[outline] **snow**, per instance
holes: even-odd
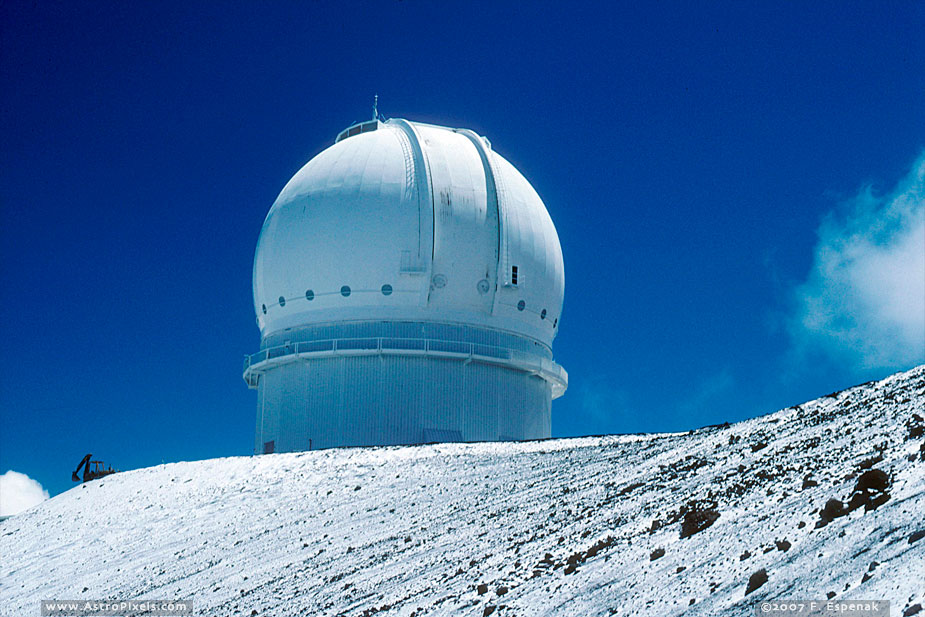
[[[36,615],[40,599],[193,599],[196,615],[410,615],[484,614],[505,615],[752,615],[761,600],[865,599],[890,600],[893,616],[925,600],[925,540],[912,541],[925,529],[925,440],[914,428],[925,413],[925,366],[749,421],[677,434],[612,436],[516,443],[445,444],[413,447],[359,448],[175,463],[118,474],[76,487],[0,524],[0,615]],[[864,466],[886,471],[891,479],[888,501],[870,511],[860,508],[817,529],[820,508],[832,497],[847,502]],[[712,526],[681,539],[681,509],[693,502],[714,502],[719,517]],[[746,597],[748,578],[763,567],[769,581]],[[803,489],[807,475],[818,484]]]

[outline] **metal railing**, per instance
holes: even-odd
[[[506,366],[534,374],[551,383],[554,398],[560,396],[567,388],[568,376],[564,369],[553,361],[542,356],[505,347],[459,341],[425,338],[357,337],[298,342],[271,347],[244,357],[244,378],[250,387],[256,387],[260,373],[279,363],[315,357],[330,357],[340,355],[409,355],[434,356]]]
[[[297,342],[271,347],[244,357],[244,370],[265,361],[292,355],[317,353],[356,352],[418,351],[424,354],[439,353],[462,354],[472,356],[479,356],[504,360],[511,360],[517,356],[543,358],[504,347],[475,343],[426,338],[362,337],[319,340],[315,341]]]

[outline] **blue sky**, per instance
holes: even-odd
[[[570,390],[552,406],[554,436],[683,429],[758,415],[925,362],[925,158],[925,3],[814,2],[804,6],[769,3],[432,3],[411,0],[391,3],[39,3],[8,1],[0,5],[0,282],[5,360],[0,389],[0,472],[12,469],[36,479],[53,494],[70,487],[69,471],[87,451],[122,469],[251,452],[256,400],[241,379],[242,357],[259,346],[250,293],[253,251],[264,216],[284,183],[350,123],[368,116],[374,92],[384,115],[476,129],[525,174],[543,197],[560,234],[566,265],[566,302],[554,355],[570,373]]]

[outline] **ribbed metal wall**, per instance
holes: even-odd
[[[261,374],[258,387],[258,405],[255,453],[264,452],[264,444],[272,441],[274,452],[298,451],[339,446],[411,444],[433,441],[483,441],[548,438],[551,431],[551,389],[549,383],[534,375],[502,366],[430,357],[373,355],[322,358],[279,365]]]

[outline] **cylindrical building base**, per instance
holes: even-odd
[[[257,384],[258,402],[255,453],[286,452],[345,446],[412,444],[435,442],[518,440],[548,438],[551,432],[551,384],[533,373],[493,364],[428,356],[388,355],[359,355],[305,359],[275,365],[261,373]]]

